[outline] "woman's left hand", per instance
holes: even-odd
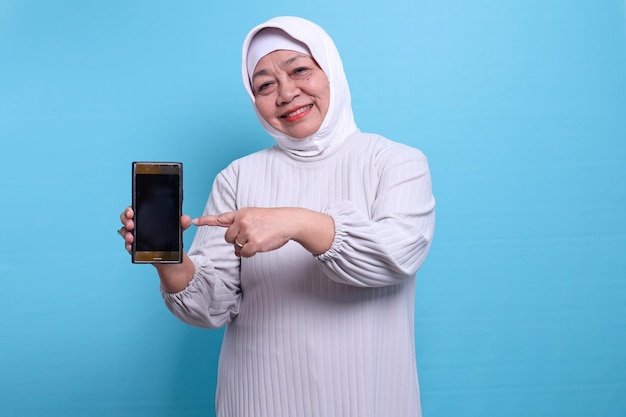
[[[202,216],[193,220],[192,223],[197,226],[217,226],[226,228],[225,240],[234,245],[236,256],[251,257],[260,252],[268,252],[282,247],[290,240],[297,241],[310,252],[316,255],[323,253],[329,249],[334,239],[334,222],[330,216],[310,210],[301,208],[256,208],[252,207],[215,215]]]

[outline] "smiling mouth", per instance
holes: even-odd
[[[297,120],[305,115],[308,111],[312,109],[313,105],[311,103],[310,105],[304,106],[294,111],[288,113],[281,116],[280,117],[287,120],[288,121],[292,121]]]

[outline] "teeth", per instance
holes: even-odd
[[[308,106],[303,107],[293,112],[286,115],[287,118],[295,116],[306,111],[312,107],[312,105],[308,105]]]

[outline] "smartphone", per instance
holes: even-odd
[[[132,162],[132,206],[134,213],[134,239],[132,247],[132,263],[182,263],[183,253],[182,228],[180,222],[182,214],[183,188],[182,171],[183,167],[181,162]]]

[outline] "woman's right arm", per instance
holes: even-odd
[[[233,245],[227,243],[224,239],[224,232],[222,228],[212,227],[204,227],[197,230],[192,244],[188,252],[184,254],[183,262],[179,264],[165,264],[155,265],[161,281],[161,292],[167,308],[180,320],[194,326],[208,328],[220,327],[232,321],[238,314],[241,295],[239,271],[240,261],[234,253]],[[235,192],[223,175],[218,175],[204,212],[229,211],[235,209]],[[120,216],[125,229],[122,234],[128,251],[132,249],[132,230],[134,226],[132,219],[132,211],[127,210]],[[189,216],[182,216],[181,224],[185,230],[192,224]]]

